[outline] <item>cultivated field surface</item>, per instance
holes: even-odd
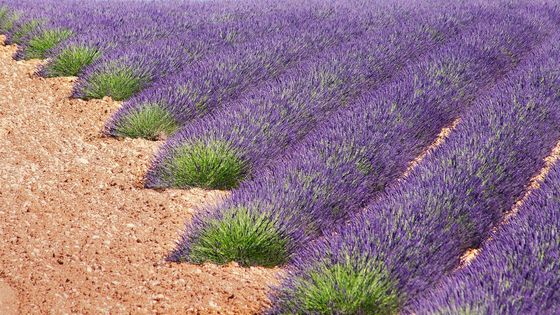
[[[0,177],[0,314],[81,313],[90,314],[287,314],[373,315],[560,314],[560,2],[553,0],[165,0],[0,0]]]

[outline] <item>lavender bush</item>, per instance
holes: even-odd
[[[410,162],[435,139],[440,129],[449,124],[466,108],[480,91],[516,65],[518,61],[545,33],[530,22],[508,12],[492,15],[468,29],[442,49],[428,56],[420,63],[407,68],[404,75],[388,86],[365,96],[353,106],[332,116],[329,120],[309,135],[287,156],[275,163],[268,172],[234,190],[232,198],[218,208],[200,212],[186,229],[186,234],[178,248],[171,256],[171,260],[200,262],[207,260],[223,263],[233,260],[250,265],[261,263],[260,258],[266,257],[266,264],[281,264],[287,261],[290,254],[365,205],[367,201],[402,174]],[[284,247],[282,251],[277,251],[278,244],[271,242],[256,243],[242,235],[279,234]],[[226,226],[233,226],[232,221],[243,223],[244,233],[231,233]],[[276,252],[276,260],[271,263],[271,255],[264,254]],[[223,238],[232,238],[231,242],[224,242]]]
[[[488,236],[492,228],[522,194],[529,180],[544,164],[544,160],[560,137],[560,113],[558,109],[560,81],[558,62],[560,55],[559,37],[556,35],[537,52],[527,58],[520,70],[510,75],[491,92],[477,102],[444,144],[415,168],[406,181],[389,189],[383,197],[373,203],[364,211],[352,217],[350,222],[297,256],[287,278],[281,287],[274,291],[274,313],[394,313],[403,308],[457,267],[461,256],[467,249],[479,246]]]
[[[4,5],[0,5],[0,33],[4,34],[8,32],[12,29],[14,22],[17,18],[17,14]]]

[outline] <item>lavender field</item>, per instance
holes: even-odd
[[[20,62],[42,59],[34,75],[45,80],[75,76],[70,97],[86,107],[99,99],[119,102],[96,136],[129,145],[150,140],[158,147],[141,179],[144,195],[171,190],[175,195],[192,191],[228,191],[216,203],[195,205],[193,214],[180,215],[185,226],[174,248],[160,258],[174,270],[186,265],[280,268],[278,283],[265,283],[268,300],[257,312],[277,314],[560,314],[560,166],[556,165],[560,142],[560,3],[552,0],[476,0],[472,1],[416,0],[261,0],[157,1],[93,0],[0,0],[0,33],[6,36],[5,44],[18,47],[12,57]],[[145,204],[140,210],[158,216],[158,210]],[[157,202],[164,209],[167,201]]]

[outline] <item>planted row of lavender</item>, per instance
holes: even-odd
[[[368,200],[405,171],[409,163],[434,141],[441,128],[449,124],[469,106],[479,91],[517,65],[518,60],[546,35],[541,25],[533,25],[534,19],[526,20],[522,18],[524,9],[511,12],[487,14],[485,19],[463,33],[443,48],[429,55],[421,62],[406,69],[405,74],[386,87],[363,97],[353,106],[330,117],[328,121],[308,135],[290,154],[276,162],[268,172],[234,190],[231,198],[211,213],[200,212],[189,225],[180,246],[171,256],[171,260],[201,262],[207,260],[222,263],[234,260],[246,265],[263,264],[282,264],[289,260],[289,256],[334,225],[365,206]],[[276,242],[256,243],[243,237],[260,234],[267,235],[281,235],[283,246],[280,251]],[[239,235],[231,233],[224,227],[242,223],[245,233]],[[223,238],[240,238],[224,243]],[[255,223],[266,222],[266,228]],[[219,239],[215,233],[223,233]]]
[[[310,8],[280,12],[271,10],[263,11],[256,11],[252,14],[241,19],[216,25],[209,24],[194,32],[189,32],[147,44],[143,43],[132,45],[124,49],[114,50],[111,54],[107,54],[96,63],[83,72],[74,90],[73,96],[86,99],[107,96],[120,100],[126,99],[150,85],[154,80],[162,78],[172,73],[179,72],[194,61],[208,58],[213,55],[222,53],[223,51],[252,41],[256,38],[267,37],[287,29],[297,27],[306,28],[305,24],[313,13]]]
[[[544,160],[560,137],[560,99],[558,93],[560,85],[558,33],[537,52],[528,56],[521,69],[510,75],[492,91],[480,99],[465,116],[446,142],[419,164],[405,181],[387,190],[386,194],[362,212],[352,217],[350,223],[343,226],[334,234],[321,240],[296,257],[288,278],[274,293],[275,313],[319,313],[328,311],[332,313],[393,313],[406,308],[410,302],[432,287],[459,265],[461,256],[467,249],[478,247],[488,236],[492,228],[523,193],[529,180],[544,164]]]
[[[416,314],[559,314],[560,312],[560,168],[557,164],[550,172],[540,189],[534,192],[519,210],[518,214],[505,225],[500,228],[485,245],[472,264],[446,278],[443,284],[419,302],[415,310]]]
[[[267,81],[273,80],[291,67],[310,56],[314,56],[321,53],[326,49],[361,35],[369,29],[382,29],[402,16],[403,12],[399,11],[399,17],[387,18],[395,12],[385,11],[381,17],[381,12],[374,12],[357,17],[344,14],[337,15],[331,18],[308,18],[306,22],[285,30],[279,34],[262,39],[258,38],[247,46],[214,56],[188,67],[179,73],[159,81],[124,104],[107,125],[106,133],[115,136],[141,137],[153,139],[163,134],[169,134],[196,117],[200,117],[236,99],[249,88],[257,89]]]
[[[478,7],[469,9],[450,7],[427,16],[421,15],[410,16],[378,32],[372,32],[329,51],[318,57],[309,59],[298,68],[292,69],[273,82],[235,102],[223,110],[199,119],[182,129],[169,139],[152,165],[146,180],[146,187],[178,187],[197,186],[222,189],[234,187],[246,177],[265,166],[272,159],[281,154],[292,144],[298,141],[331,113],[350,104],[362,93],[378,87],[401,70],[408,63],[454,36],[463,25],[470,22],[484,10]]]

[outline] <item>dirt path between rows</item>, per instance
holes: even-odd
[[[268,285],[276,283],[277,270],[228,266],[172,264],[163,261],[166,254],[173,248],[186,220],[197,205],[218,200],[224,193],[196,189],[157,191],[142,189],[141,179],[159,143],[137,140],[119,140],[101,137],[99,132],[103,124],[120,104],[109,100],[85,101],[69,99],[73,79],[67,78],[43,79],[32,75],[40,61],[15,62],[11,57],[16,47],[0,45],[0,249],[0,303],[6,310],[23,314],[36,313],[200,313],[245,314],[259,312],[268,302],[266,295]]]

